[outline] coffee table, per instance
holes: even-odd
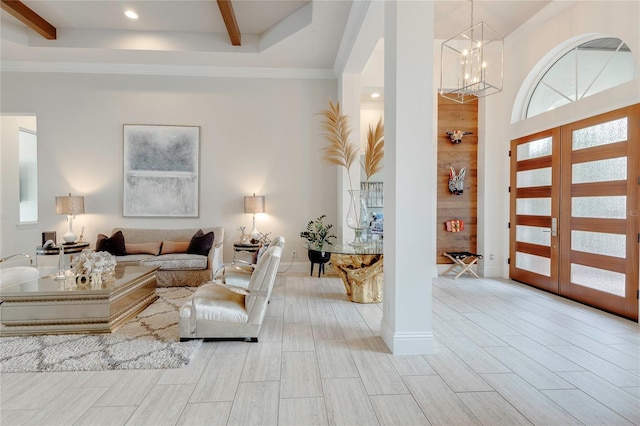
[[[115,272],[115,280],[105,282],[97,288],[77,285],[55,279],[55,274],[34,279],[0,289],[0,336],[82,333],[110,333],[117,329],[157,299],[155,291],[157,266],[131,266],[117,265]]]

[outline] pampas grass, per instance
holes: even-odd
[[[341,111],[339,102],[335,103],[329,100],[329,108],[322,112],[324,119],[322,124],[325,131],[324,135],[330,143],[322,149],[323,155],[323,159],[330,164],[345,167],[349,178],[349,182],[351,182],[350,169],[354,161],[358,161],[365,172],[367,180],[374,174],[381,170],[384,153],[384,128],[382,124],[382,117],[378,122],[375,131],[370,125],[367,137],[367,146],[365,151],[364,164],[358,160],[360,151],[358,145],[354,144],[350,141],[351,129],[348,116],[344,115]]]
[[[358,155],[358,148],[350,142],[351,129],[348,116],[342,114],[339,103],[335,104],[329,100],[329,108],[322,113],[324,117],[323,126],[326,132],[325,137],[329,140],[329,145],[323,148],[324,159],[331,164],[345,167],[348,171]]]
[[[384,127],[382,123],[382,117],[380,117],[375,129],[375,131],[370,124],[367,136],[367,146],[365,152],[365,160],[363,166],[367,180],[373,175],[382,169],[382,163],[384,155]]]

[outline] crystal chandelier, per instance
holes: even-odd
[[[473,25],[473,0],[471,0],[471,27],[464,31],[443,42],[441,48],[441,70],[440,93],[443,97],[462,103],[500,92],[503,85],[503,36],[484,22]]]

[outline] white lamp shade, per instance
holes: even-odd
[[[255,194],[252,196],[244,196],[244,213],[265,213],[265,196],[256,196]]]
[[[62,196],[56,197],[56,214],[61,215],[69,215],[82,214],[85,212],[84,207],[84,196],[73,196],[72,197],[70,193],[68,196]]]

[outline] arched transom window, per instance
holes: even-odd
[[[544,74],[537,84],[529,100],[525,117],[531,117],[624,83],[634,79],[636,74],[634,58],[628,46],[621,39],[610,37],[597,39],[578,45],[555,62]]]

